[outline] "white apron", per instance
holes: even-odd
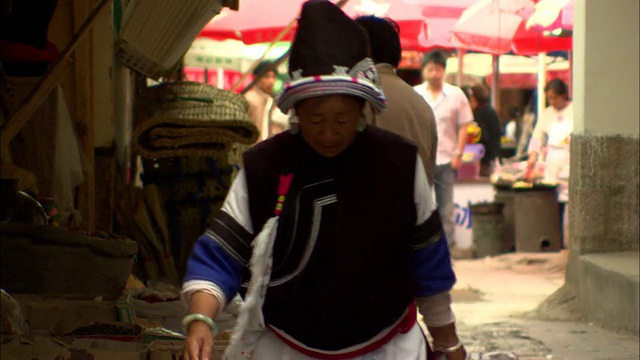
[[[368,354],[355,358],[350,360],[426,360],[426,341],[417,321],[408,333],[399,333],[382,347]],[[310,360],[315,359],[297,351],[286,344],[281,340],[271,331],[266,330],[258,340],[251,360],[271,360],[275,359],[286,360]]]
[[[568,193],[570,166],[570,138],[573,126],[571,119],[560,119],[552,124],[548,134],[547,150],[545,162],[545,170],[544,175],[545,181],[554,182],[558,182],[558,202],[568,202],[569,191]]]

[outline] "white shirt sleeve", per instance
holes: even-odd
[[[191,298],[194,293],[201,291],[209,294],[217,298],[221,306],[221,310],[223,310],[227,303],[227,299],[222,290],[218,285],[212,282],[204,280],[189,280],[184,283],[182,288],[181,295],[181,299],[184,304],[188,307],[190,303]]]
[[[250,233],[253,234],[253,229],[249,209],[248,189],[247,188],[246,175],[243,169],[241,169],[236,176],[235,180],[233,182],[221,209],[231,216],[233,218]]]
[[[414,186],[414,195],[416,207],[416,225],[419,225],[425,222],[431,215],[434,211],[436,207],[430,186],[426,176],[426,172],[422,161],[419,154],[416,159],[415,177]]]

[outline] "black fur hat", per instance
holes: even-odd
[[[384,109],[385,97],[379,87],[378,75],[372,60],[368,58],[369,52],[369,40],[365,30],[341,10],[338,6],[327,0],[310,0],[303,4],[295,38],[292,44],[289,62],[289,73],[292,80],[286,84],[278,102],[280,109],[286,113],[299,101],[308,98],[325,95],[342,94],[357,96],[369,101],[377,111]]]

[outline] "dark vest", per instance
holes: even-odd
[[[307,346],[324,350],[339,350],[367,341],[398,320],[413,298],[414,291],[410,263],[409,239],[416,222],[414,187],[417,148],[407,140],[387,131],[368,126],[343,153],[334,158],[324,158],[311,149],[300,136],[285,132],[258,144],[245,153],[244,160],[247,179],[251,220],[256,235],[272,215],[276,203],[279,174],[293,172],[293,183],[287,196],[274,247],[273,271],[263,310],[266,323],[275,326]]]

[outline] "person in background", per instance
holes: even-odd
[[[189,313],[182,322],[187,329],[185,349],[190,359],[209,359],[216,325],[213,319],[239,291],[245,300],[227,350],[228,359],[274,360],[349,359],[357,360],[426,359],[428,344],[417,320],[417,310],[422,314],[436,350],[449,360],[464,360],[466,352],[456,332],[450,292],[455,280],[448,246],[417,147],[406,138],[366,123],[363,110],[369,106],[375,114],[383,110],[385,98],[378,85],[377,71],[369,56],[369,42],[365,31],[331,1],[311,0],[303,4],[289,60],[290,81],[278,100],[279,108],[290,115],[290,129],[255,145],[244,153],[244,166],[235,178],[222,208],[207,231],[198,240],[188,261],[182,295],[189,305]]]
[[[249,103],[249,117],[258,128],[260,133],[259,142],[284,130],[287,124],[286,116],[276,107],[273,97],[273,91],[277,76],[277,71],[274,69],[269,71],[260,78],[255,86],[244,95]],[[271,65],[272,61],[262,61],[253,69],[253,75],[257,76]]]
[[[435,182],[434,182],[436,201],[442,214],[442,221],[451,247],[454,243],[454,213],[453,190],[456,179],[456,171],[462,166],[462,155],[467,142],[467,125],[473,121],[473,114],[468,100],[465,94],[459,87],[449,84],[444,81],[446,63],[447,58],[442,51],[435,50],[423,56],[422,67],[422,77],[424,82],[414,87],[415,91],[424,98],[434,111],[438,136],[438,142],[436,159]]]
[[[477,84],[470,88],[470,104],[473,111],[473,115],[474,121],[481,127],[481,138],[479,143],[483,145],[485,149],[485,154],[481,160],[480,176],[489,177],[493,171],[494,162],[499,158],[501,150],[501,136],[500,121],[497,113],[493,107],[489,103],[490,92],[488,87],[482,84]]]
[[[504,136],[510,140],[510,142],[515,143],[519,138],[522,131],[521,128],[522,127],[521,120],[521,113],[520,109],[516,106],[511,106],[508,113],[509,117],[504,126]]]
[[[570,157],[570,140],[573,129],[573,105],[569,98],[568,87],[566,83],[560,79],[556,78],[548,82],[545,88],[545,95],[549,106],[541,113],[534,129],[529,145],[528,169],[533,170],[539,161],[545,162],[544,177],[544,182],[558,185],[558,200],[560,204],[560,212],[562,219],[562,230],[563,246],[567,248],[568,217]]]
[[[354,20],[368,32],[371,48],[371,55],[379,75],[382,89],[387,99],[387,105],[385,110],[377,116],[368,116],[368,120],[371,124],[409,138],[416,143],[430,182],[433,183],[436,162],[437,140],[437,130],[433,111],[423,98],[416,93],[413,88],[398,76],[395,70],[398,66],[401,59],[401,49],[398,25],[391,19],[380,18],[375,16],[361,16]]]
[[[528,148],[529,144],[533,131],[536,120],[536,117],[533,109],[534,103],[530,102],[526,107],[523,115],[521,120],[520,133],[517,140],[516,149],[516,156],[519,157],[528,156]]]

